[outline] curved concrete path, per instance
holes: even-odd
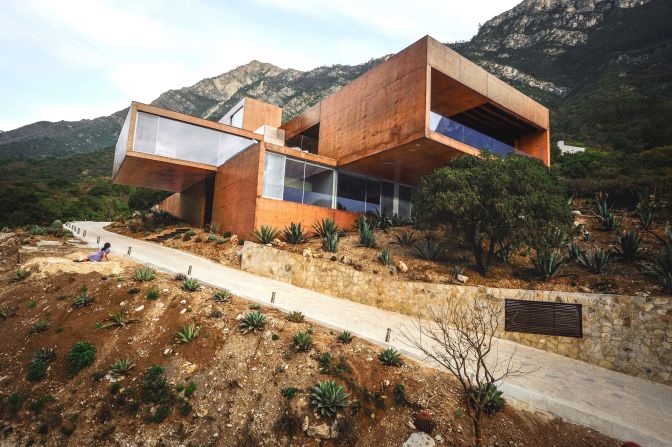
[[[672,447],[672,387],[608,370],[589,364],[503,340],[498,340],[498,349],[501,357],[516,350],[516,359],[528,367],[537,369],[527,376],[510,379],[501,386],[506,396],[521,405],[561,417],[569,421],[595,429],[617,439],[635,441],[646,447]],[[409,349],[401,338],[399,328],[409,324],[409,317],[294,286],[227,267],[200,257],[154,243],[137,240],[103,230],[108,223],[94,222],[73,222],[76,236],[92,246],[96,246],[97,237],[112,244],[112,253],[142,263],[151,265],[158,270],[170,273],[187,273],[190,265],[192,276],[209,285],[227,289],[239,296],[287,311],[301,310],[309,320],[334,329],[349,330],[355,335],[381,345],[391,345],[408,355],[423,360],[419,353]],[[392,328],[390,343],[385,343],[386,328]],[[275,304],[270,303],[272,292],[276,293]],[[127,255],[130,246],[131,254]]]

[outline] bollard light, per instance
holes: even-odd
[[[97,244],[100,244],[100,236],[98,236],[97,239]]]
[[[187,276],[191,276],[192,271],[192,267],[190,264],[188,267],[188,271]]]
[[[130,256],[131,254],[132,248],[130,245],[128,248],[127,255]]]
[[[385,342],[388,343],[390,339],[391,333],[391,328],[387,328],[385,339]]]
[[[271,299],[271,303],[275,303],[276,293],[274,290],[272,293]]]
[[[83,235],[83,237],[86,237],[86,230],[84,230]]]

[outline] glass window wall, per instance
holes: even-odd
[[[266,151],[265,158],[262,196],[271,198],[329,208],[333,208],[334,186],[334,170]]]

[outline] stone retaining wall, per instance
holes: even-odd
[[[351,266],[325,258],[308,257],[245,241],[241,258],[241,267],[244,271],[290,283],[294,285],[391,311],[412,315],[429,305],[439,305],[446,300],[513,299],[582,304],[583,338],[562,337],[509,332],[503,332],[499,336],[527,345],[632,375],[672,385],[672,298],[653,297],[493,288],[404,281],[386,271],[376,275],[357,271]]]

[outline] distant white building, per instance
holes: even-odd
[[[558,141],[557,145],[559,149],[562,154],[570,154],[584,152],[585,148],[583,147],[566,145],[564,141],[565,140],[562,140]]]

